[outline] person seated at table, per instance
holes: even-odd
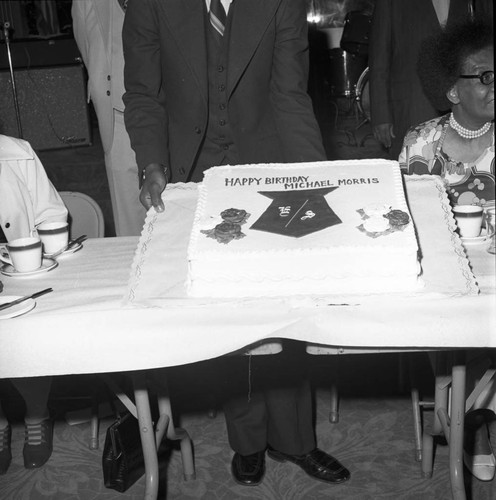
[[[418,71],[424,90],[437,109],[451,109],[449,113],[415,126],[406,134],[399,160],[400,166],[405,174],[429,174],[441,176],[447,188],[447,192],[452,204],[475,204],[485,206],[494,205],[495,195],[494,80],[494,60],[493,31],[491,25],[478,21],[456,25],[435,36],[426,39],[421,48],[418,61]],[[466,421],[465,463],[474,476],[482,480],[490,480],[494,477],[496,462],[489,440],[489,430],[496,442],[496,385],[493,380],[486,387],[467,416]]]
[[[62,200],[49,180],[41,162],[29,143],[23,140],[0,134],[0,225],[8,241],[29,236],[35,233],[37,224],[47,221],[66,221],[68,212]],[[53,422],[50,418],[47,404],[51,385],[51,377],[36,377],[11,380],[25,401],[26,411],[24,420],[25,432],[23,454],[25,467],[29,469],[41,467],[51,457],[53,436]],[[11,462],[11,427],[0,406],[0,474],[5,474]]]
[[[400,166],[406,174],[431,174],[441,176],[446,184],[448,196],[453,204],[474,204],[483,205],[494,204],[495,194],[495,178],[494,163],[495,153],[494,130],[494,64],[493,31],[490,25],[479,22],[468,22],[453,27],[425,40],[420,50],[417,68],[424,90],[437,109],[451,110],[446,114],[415,126],[407,132],[399,158]]]
[[[68,212],[61,198],[50,181],[41,162],[31,146],[27,141],[0,134],[0,225],[7,241],[30,236],[35,232],[38,225],[43,222],[67,221]]]

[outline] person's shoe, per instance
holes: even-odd
[[[233,457],[231,469],[234,480],[239,484],[250,486],[254,486],[258,485],[262,482],[265,472],[265,451],[261,451],[250,455],[245,456],[235,453]]]
[[[464,461],[465,465],[472,474],[475,477],[481,481],[490,481],[494,478],[496,469],[496,460],[494,454],[486,455],[476,455],[472,456],[465,452],[464,453]]]
[[[25,438],[23,450],[24,466],[27,469],[31,469],[38,468],[45,464],[51,456],[53,447],[53,421],[50,419],[46,419],[37,424],[29,424],[25,423]]]
[[[479,409],[468,413],[465,420],[464,437],[464,454],[463,456],[465,465],[474,477],[481,481],[490,481],[494,478],[496,470],[496,460],[491,446],[488,421],[492,414],[491,410]]]
[[[317,448],[304,455],[290,455],[271,449],[268,450],[268,455],[273,459],[280,462],[290,461],[302,468],[308,475],[315,479],[329,483],[341,483],[347,481],[350,477],[350,473],[339,461],[323,451]]]
[[[5,428],[0,430],[0,476],[6,473],[10,465],[12,457],[11,450],[11,428],[9,424]]]

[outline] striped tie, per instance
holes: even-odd
[[[221,36],[223,36],[225,28],[226,16],[226,12],[220,0],[211,0],[209,18],[210,16],[210,22],[217,33]]]

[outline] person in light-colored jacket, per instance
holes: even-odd
[[[48,178],[41,162],[28,142],[20,139],[0,135],[0,225],[8,241],[19,238],[27,237],[33,234],[40,223],[46,222],[67,221],[68,212],[61,198]]]
[[[72,3],[72,14],[74,35],[88,73],[88,97],[92,102],[97,116],[100,135],[102,142],[115,226],[117,236],[139,235],[142,229],[146,213],[139,200],[138,170],[136,165],[135,154],[131,148],[123,117],[124,107],[122,96],[124,92],[124,62],[122,40],[122,28],[124,20],[125,0],[79,0]]]
[[[37,225],[44,222],[67,221],[68,211],[55,188],[48,178],[41,162],[29,143],[20,139],[0,135],[0,225],[8,241],[29,236],[36,233]],[[24,419],[25,429],[25,438],[23,450],[24,466],[28,469],[38,468],[45,464],[52,454],[53,444],[53,421],[50,416],[47,404],[51,386],[51,377],[11,379],[12,383],[20,393],[26,405],[26,411]],[[11,462],[11,427],[0,406],[0,475],[6,473]]]

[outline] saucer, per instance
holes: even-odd
[[[7,319],[16,317],[26,313],[33,309],[36,305],[36,301],[32,299],[28,299],[24,301],[7,309],[0,311],[0,319]],[[0,296],[0,305],[9,302],[13,301],[21,297],[19,296]]]
[[[488,236],[486,228],[482,228],[480,235],[477,237],[468,238],[464,237],[461,237],[462,242],[465,244],[471,245],[482,244],[486,242],[489,238],[493,236],[494,232]]]
[[[77,243],[77,244],[71,247],[55,257],[56,258],[66,255],[72,254],[78,251],[83,247],[83,243]],[[44,258],[52,259],[53,254],[49,254],[45,253],[43,254]]]
[[[4,264],[0,269],[1,273],[7,276],[14,277],[22,277],[35,275],[50,271],[51,270],[58,266],[58,262],[55,260],[47,258],[43,258],[41,267],[35,270],[27,272],[20,272],[15,270],[12,265],[8,264]]]

